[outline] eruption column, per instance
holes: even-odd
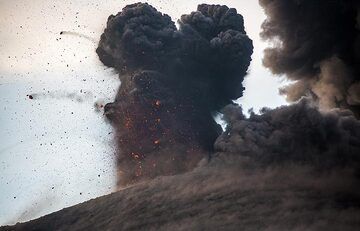
[[[250,63],[253,46],[244,29],[243,18],[235,9],[217,5],[199,5],[197,11],[181,16],[179,30],[168,15],[161,13],[147,3],[136,3],[125,7],[121,12],[108,18],[107,26],[102,35],[97,50],[100,59],[106,66],[113,67],[118,71],[121,82],[115,101],[105,106],[105,114],[114,126],[118,148],[119,185],[124,185],[161,175],[170,175],[180,173],[194,168],[199,161],[213,151],[213,144],[221,131],[211,114],[242,95],[243,87],[242,82]]]

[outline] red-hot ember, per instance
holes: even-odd
[[[139,155],[135,153],[131,153],[131,156],[136,160],[140,158],[140,156]]]

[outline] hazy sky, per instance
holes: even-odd
[[[0,167],[0,225],[28,219],[110,192],[114,190],[115,170],[113,161],[112,130],[93,106],[95,102],[111,102],[120,83],[115,73],[101,64],[95,52],[96,44],[83,38],[74,36],[60,36],[59,32],[64,30],[82,33],[97,40],[105,26],[107,17],[120,11],[125,5],[137,1],[84,0],[78,1],[12,0],[0,0]],[[159,10],[170,15],[176,21],[182,14],[194,11],[198,3],[209,3],[224,4],[235,8],[244,16],[246,30],[255,47],[252,64],[245,82],[245,96],[238,101],[246,110],[252,107],[256,110],[264,106],[275,107],[285,103],[284,98],[278,95],[279,79],[272,76],[261,64],[262,52],[267,45],[259,39],[260,26],[265,17],[256,0],[225,0],[221,1],[173,0],[154,0],[149,2]],[[32,100],[26,96],[33,93],[37,97]]]

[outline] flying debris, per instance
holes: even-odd
[[[41,92],[29,94],[26,96],[30,99],[34,99],[38,100],[43,99],[67,99],[76,102],[81,103],[92,100],[93,98],[93,94],[89,91],[81,91],[80,93],[76,92],[58,91],[43,91],[45,92]]]
[[[62,31],[61,30],[60,35],[66,35],[75,36],[79,37],[84,38],[94,43],[96,43],[100,42],[96,39],[91,37],[77,32],[69,31]]]

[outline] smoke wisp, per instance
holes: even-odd
[[[72,31],[62,31],[61,30],[60,35],[67,35],[80,37],[90,41],[94,43],[98,43],[98,41],[94,38],[84,34]]]

